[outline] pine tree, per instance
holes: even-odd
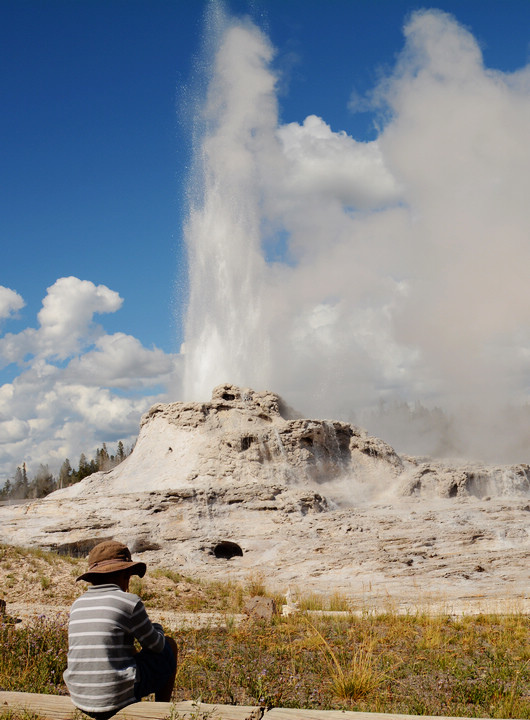
[[[72,481],[72,470],[69,459],[67,457],[62,464],[59,473],[58,485],[60,489],[61,488],[66,487],[70,485]]]
[[[90,474],[90,472],[87,459],[84,453],[80,454],[78,469],[76,475],[76,481],[80,481],[85,477]]]
[[[26,465],[24,462],[22,467],[17,467],[16,469],[13,487],[10,496],[17,499],[26,499],[29,495],[29,485],[27,476]]]
[[[4,500],[11,498],[12,488],[13,487],[10,479],[8,478],[5,483],[3,487],[0,491],[0,497]]]
[[[96,451],[96,460],[95,462],[96,470],[93,471],[102,470],[108,470],[112,465],[110,462],[111,459],[107,450],[106,443],[105,442],[100,450],[99,447]]]
[[[56,481],[46,464],[40,464],[39,468],[36,473],[30,485],[30,496],[36,498],[40,498],[44,497],[52,492],[56,489]]]
[[[23,484],[21,467],[17,466],[15,473],[12,494],[13,497],[20,497],[22,492],[22,486]]]
[[[118,462],[122,462],[125,458],[126,457],[123,443],[121,440],[118,442],[117,451],[117,458]]]

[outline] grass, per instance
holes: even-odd
[[[299,604],[300,610],[325,611],[331,611],[344,612],[351,611],[352,605],[350,601],[341,593],[335,592],[329,595],[324,595],[320,593],[311,592],[301,595]],[[295,593],[295,596],[300,596],[300,593]]]
[[[366,712],[441,715],[460,717],[530,718],[530,622],[527,616],[428,617],[424,615],[406,616],[393,614],[356,616],[352,615],[308,617],[302,613],[288,618],[277,617],[269,624],[249,621],[226,627],[186,628],[175,634],[181,651],[175,700],[197,700],[213,704],[237,704],[318,709],[345,709]],[[37,618],[26,628],[0,624],[0,642],[4,650],[0,657],[0,685],[1,689],[66,694],[62,678],[67,652],[66,619]]]
[[[226,611],[226,626],[194,628],[187,625],[174,634],[181,652],[174,700],[198,700],[215,705],[224,704],[257,705],[272,707],[347,710],[399,714],[530,719],[530,618],[521,612],[455,617],[446,614],[434,616],[421,612],[403,615],[391,610],[378,614],[345,612],[345,599],[338,596],[327,598],[300,598],[300,607],[334,607],[343,611],[334,615],[316,615],[303,612],[287,617],[275,616],[270,623],[247,620],[237,624],[232,617],[252,594],[268,592],[260,577],[253,577],[244,585],[199,582],[162,569],[153,572],[160,587],[149,583],[147,575],[135,589],[146,595],[148,607],[181,609],[196,604],[196,609]],[[66,665],[67,643],[66,616],[38,617],[25,627],[0,623],[0,689],[63,694],[67,693],[61,677]],[[3,713],[0,720],[32,720],[30,716]],[[177,596],[188,591],[187,606]],[[52,567],[45,577],[53,577]]]
[[[42,616],[23,627],[0,621],[0,645],[2,649],[0,656],[0,689],[10,691],[20,691],[42,693],[66,694],[66,689],[63,684],[62,673],[66,666],[67,644],[67,616],[50,619]]]
[[[344,648],[335,652],[328,641],[311,623],[310,626],[321,641],[324,649],[331,690],[336,698],[352,703],[370,695],[382,684],[386,675],[376,667],[371,645],[355,647],[351,653],[345,653]],[[341,651],[341,657],[337,653]]]
[[[82,589],[75,580],[85,567],[86,563],[82,560],[38,549],[21,548],[0,543],[0,593],[8,603],[20,601],[44,602],[48,603],[58,602],[70,604],[79,594]]]
[[[44,560],[49,566],[55,566],[60,559],[72,565],[79,565],[80,560],[66,555],[59,556],[56,552],[48,551],[41,548],[24,548],[0,543],[0,561],[10,564],[13,560],[16,561],[22,558],[26,560]]]
[[[86,560],[39,549],[21,548],[0,543],[0,576],[3,580],[0,591],[8,603],[21,601],[53,603],[69,605],[87,586],[83,583],[76,583],[75,579],[86,569]],[[245,586],[232,583],[201,580],[184,576],[177,572],[162,568],[152,568],[144,578],[132,577],[131,591],[141,596],[148,608],[185,612],[216,611],[237,613],[241,611],[247,594],[259,594],[265,587],[258,575],[251,577]]]
[[[460,637],[470,632],[470,620],[454,621],[439,619],[447,634],[447,648],[420,651],[425,633],[431,631],[431,621],[421,617],[383,616],[320,618],[317,625],[309,625],[301,615],[279,620],[269,626],[244,625],[227,632],[222,629],[181,633],[184,661],[180,670],[180,692],[201,693],[203,701],[321,709],[349,709],[368,712],[465,716],[526,718],[530,716],[530,674],[519,658],[528,643],[528,618],[521,618],[516,624],[526,626],[526,639],[507,649],[506,639],[512,636],[512,620],[483,618],[473,626],[474,643],[466,649],[459,644]],[[505,646],[498,655],[486,651],[494,637]]]

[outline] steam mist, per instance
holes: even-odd
[[[387,119],[375,142],[359,142],[314,115],[288,125],[279,125],[272,48],[266,36],[253,24],[226,18],[217,6],[208,20],[212,55],[208,87],[196,130],[187,228],[190,294],[186,325],[184,398],[207,399],[214,385],[226,381],[276,392],[305,415],[358,421],[403,452],[462,455],[486,461],[526,462],[530,456],[528,394],[530,347],[530,308],[528,283],[530,207],[527,196],[530,161],[530,66],[510,75],[484,67],[478,43],[453,17],[434,10],[415,13],[404,28],[405,42],[392,74],[374,89],[370,101]]]

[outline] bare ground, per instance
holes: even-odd
[[[6,601],[8,615],[26,621],[40,615],[52,618],[67,614],[71,604],[88,586],[83,582],[76,582],[76,578],[85,570],[86,560],[60,556],[38,550],[28,550],[0,544],[0,597]],[[188,625],[194,627],[223,624],[228,620],[237,622],[243,617],[240,612],[241,594],[260,594],[255,588],[239,589],[228,585],[210,584],[158,570],[148,571],[143,579],[133,578],[131,590],[143,598],[152,619],[161,622],[169,630]],[[371,610],[390,610],[394,612],[427,612],[431,614],[468,614],[487,613],[505,614],[517,613],[530,614],[530,597],[504,598],[463,597],[426,605],[406,603],[379,604]],[[362,613],[367,608],[356,610]]]

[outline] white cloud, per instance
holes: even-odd
[[[0,355],[8,362],[21,362],[28,354],[45,358],[52,358],[63,360],[93,343],[104,331],[93,322],[93,315],[114,312],[120,308],[123,301],[117,293],[102,285],[96,286],[92,282],[72,277],[59,278],[48,290],[38,317],[40,328],[28,328],[17,334],[6,334],[0,341]]]
[[[525,288],[530,253],[527,232],[530,222],[530,208],[526,197],[530,168],[530,149],[524,139],[530,118],[530,92],[515,85],[511,76],[485,69],[476,40],[449,16],[440,13],[428,12],[415,14],[406,29],[407,47],[398,68],[385,90],[394,118],[383,134],[380,144],[391,169],[405,188],[412,221],[407,236],[411,249],[410,264],[411,290],[395,329],[399,341],[420,347],[426,369],[440,381],[444,394],[468,395],[473,402],[483,393],[491,397],[496,392],[506,400],[514,400],[523,388],[513,384],[514,376],[506,372],[505,353],[514,353],[530,325],[530,306]]]
[[[0,421],[0,443],[16,443],[23,440],[27,436],[29,429],[28,423],[17,418],[15,418],[10,420]]]
[[[155,383],[167,383],[174,370],[174,358],[157,348],[150,350],[144,347],[136,338],[120,333],[102,336],[95,342],[95,349],[76,358],[70,363],[65,375],[68,380],[81,382],[86,386],[93,385],[96,378],[97,383],[116,388],[136,386],[149,386]]]
[[[119,309],[123,301],[117,293],[104,286],[70,277],[60,279],[49,288],[38,316],[39,328],[27,328],[17,334],[9,334],[0,339],[0,352],[6,361],[17,361],[23,369],[14,380],[0,387],[0,471],[5,478],[12,474],[15,467],[25,461],[31,473],[40,462],[47,462],[55,472],[66,456],[75,465],[82,451],[89,455],[104,442],[111,443],[121,439],[127,446],[138,433],[140,416],[155,402],[167,400],[167,387],[179,384],[178,358],[157,348],[147,349],[136,338],[120,333],[109,335],[93,321],[93,314],[113,312]]]
[[[0,320],[9,317],[22,308],[25,304],[23,298],[15,291],[3,286],[0,286]]]
[[[103,285],[96,286],[92,282],[72,277],[58,279],[49,289],[41,310],[37,316],[41,327],[40,332],[41,353],[47,356],[56,356],[62,360],[80,349],[81,342],[86,343],[87,337],[100,335],[100,329],[92,326],[93,314],[111,313],[117,311],[121,306],[123,301],[119,294]]]

